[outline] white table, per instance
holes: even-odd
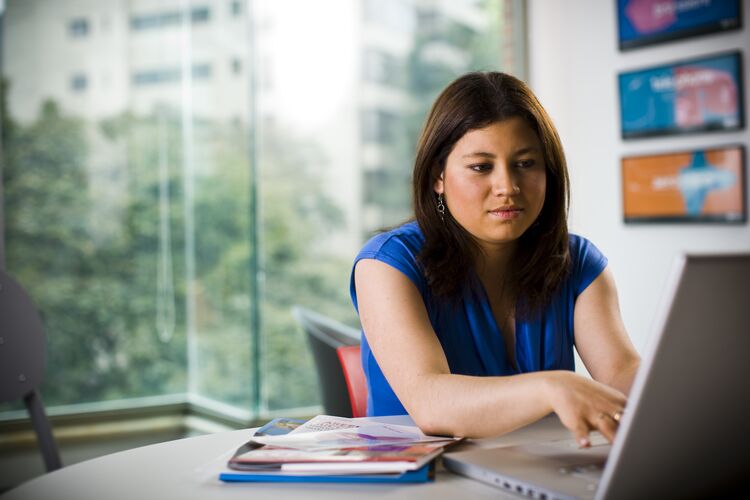
[[[339,484],[269,483],[224,483],[218,480],[218,470],[235,449],[249,439],[254,429],[247,429],[183,439],[151,445],[109,455],[72,465],[29,481],[1,496],[2,500],[62,499],[81,500],[89,499],[136,500],[159,499],[263,499],[283,500],[288,499],[348,499],[384,498],[473,499],[520,498],[512,494],[454,474],[439,467],[435,482],[416,484]],[[474,446],[502,446],[522,443],[544,436],[568,436],[555,416],[551,416],[520,430],[502,437],[458,444],[453,450]]]

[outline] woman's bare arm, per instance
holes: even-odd
[[[553,411],[559,415],[563,423],[582,440],[591,429],[596,428],[612,440],[616,425],[609,419],[600,418],[603,413],[611,415],[623,408],[626,399],[621,393],[599,383],[565,371],[548,371],[501,377],[476,377],[451,374],[442,348],[430,323],[422,298],[413,283],[403,274],[385,263],[365,258],[356,265],[355,280],[360,318],[370,346],[381,369],[401,402],[420,428],[427,433],[474,437],[498,435],[530,423]]]
[[[640,357],[628,337],[620,313],[615,283],[610,268],[606,268],[581,294],[575,303],[574,322],[576,346],[580,356],[593,378],[628,395],[636,372],[640,364]]]

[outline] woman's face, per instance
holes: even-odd
[[[445,205],[455,220],[476,239],[486,252],[506,248],[526,231],[538,217],[544,204],[546,189],[546,168],[539,139],[533,130],[520,117],[516,117],[494,123],[484,128],[469,131],[457,142],[447,158],[445,168],[434,186],[435,192],[443,195]]]

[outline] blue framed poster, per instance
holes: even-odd
[[[709,33],[742,28],[742,0],[617,0],[619,43],[620,51]]]
[[[738,50],[655,67],[618,74],[621,118],[621,132],[624,139],[653,136],[723,130],[736,130],[744,127],[744,110],[741,54]]]

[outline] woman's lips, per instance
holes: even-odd
[[[503,220],[511,220],[519,217],[523,211],[523,209],[519,207],[504,207],[499,209],[491,210],[489,213]]]

